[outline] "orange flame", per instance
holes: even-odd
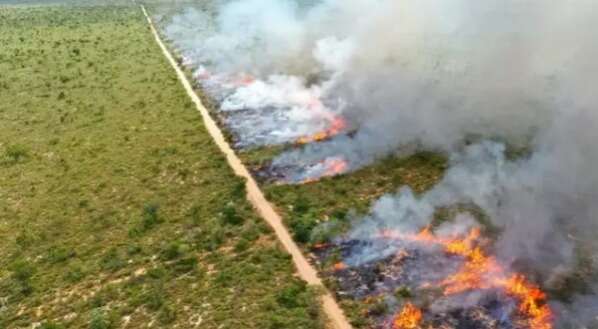
[[[479,245],[480,233],[479,228],[473,228],[466,237],[461,239],[438,237],[432,233],[430,227],[427,227],[417,234],[404,234],[393,231],[383,231],[380,235],[384,238],[398,239],[427,244],[436,244],[441,245],[446,253],[463,257],[465,261],[464,265],[455,273],[442,280],[440,284],[444,289],[444,295],[457,294],[476,289],[502,289],[509,295],[518,300],[519,304],[518,309],[519,313],[527,319],[527,324],[530,329],[552,329],[552,312],[546,301],[546,295],[540,288],[527,281],[522,274],[510,274],[502,267],[494,257],[487,255]]]
[[[347,268],[347,265],[345,263],[341,262],[334,264],[334,270],[337,271],[341,271]]]
[[[400,312],[396,316],[393,321],[393,329],[413,329],[418,328],[422,320],[423,316],[421,310],[412,304],[411,303],[407,303]]]
[[[300,184],[306,184],[317,181],[320,177],[328,177],[337,175],[346,172],[348,168],[348,164],[347,161],[341,158],[328,158],[319,163],[325,167],[318,177],[311,177],[307,178],[300,182]]]
[[[519,299],[520,303],[518,309],[520,313],[530,317],[529,323],[529,327],[533,329],[551,329],[552,312],[550,308],[546,303],[546,294],[536,286],[530,283],[520,274],[515,274],[512,277],[505,281],[500,281],[505,285],[507,293]]]
[[[314,142],[317,142],[325,140],[338,134],[344,130],[347,126],[346,121],[342,117],[338,116],[333,116],[330,120],[330,126],[326,130],[318,132],[312,135],[308,136],[304,136],[297,139],[295,143],[302,145]]]
[[[347,163],[344,159],[340,159],[336,158],[328,161],[327,166],[327,168],[324,174],[324,176],[333,176],[345,172],[348,167]]]
[[[329,136],[326,131],[321,131],[309,136],[304,136],[297,139],[296,144],[298,144],[302,145],[314,142],[318,142],[327,139]]]

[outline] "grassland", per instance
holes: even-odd
[[[258,219],[244,198],[243,182],[233,174],[203,127],[199,117],[155,43],[137,6],[71,7],[0,7],[0,210],[0,328],[29,328],[38,323],[43,328],[135,328],[151,326],[161,328],[319,328],[322,321],[314,293],[294,277],[291,260],[280,248],[269,228]],[[285,192],[272,189],[272,196]]]

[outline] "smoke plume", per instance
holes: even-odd
[[[591,1],[490,0],[486,1],[458,0],[325,0],[312,2],[283,0],[214,1],[211,12],[187,8],[169,22],[164,31],[199,74],[208,70],[212,80],[204,78],[206,86],[218,76],[223,82],[244,73],[257,82],[225,88],[225,82],[212,92],[222,103],[222,110],[250,113],[232,120],[242,140],[254,140],[257,145],[283,143],[326,127],[326,113],[343,116],[355,132],[293,150],[279,156],[272,165],[303,168],[333,158],[345,158],[351,171],[387,155],[421,149],[447,153],[452,165],[437,187],[419,196],[405,188],[374,203],[369,215],[357,221],[350,235],[364,239],[384,227],[414,232],[431,223],[436,209],[469,203],[480,209],[499,232],[495,247],[499,260],[516,268],[522,264],[536,272],[538,281],[549,286],[580,269],[580,255],[591,255],[584,263],[593,270],[598,244],[591,242],[598,228],[598,145],[598,95],[594,89],[598,81],[598,46],[595,23],[598,18],[598,3]],[[562,316],[560,321],[571,321],[577,327],[593,322],[598,305],[592,283],[585,290],[556,308]],[[392,246],[375,246],[356,255],[350,262],[357,263],[392,253]],[[507,147],[524,147],[528,152],[518,157],[507,156]],[[470,223],[473,217],[465,212],[455,218],[456,223]]]

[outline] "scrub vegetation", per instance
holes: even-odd
[[[90,7],[54,6],[0,6],[0,165],[0,328],[31,328],[35,323],[43,328],[138,328],[150,325],[157,328],[318,328],[323,325],[315,292],[296,279],[290,257],[282,251],[270,229],[259,219],[245,199],[243,181],[234,175],[202,125],[201,120],[154,41],[139,8],[124,0],[121,6],[106,5]]]

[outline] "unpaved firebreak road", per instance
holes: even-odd
[[[273,207],[266,199],[253,178],[226,141],[222,133],[193,89],[191,84],[162,41],[144,6],[140,5],[154,36],[164,55],[176,72],[188,95],[195,104],[203,119],[205,126],[219,148],[226,156],[228,162],[235,174],[246,179],[247,198],[271,227],[287,252],[291,254],[294,263],[301,278],[311,285],[323,287],[322,282],[313,266],[309,263],[291,237],[283,223],[281,218],[275,211]],[[324,311],[335,329],[352,329],[344,314],[330,293],[326,291],[321,297]]]

